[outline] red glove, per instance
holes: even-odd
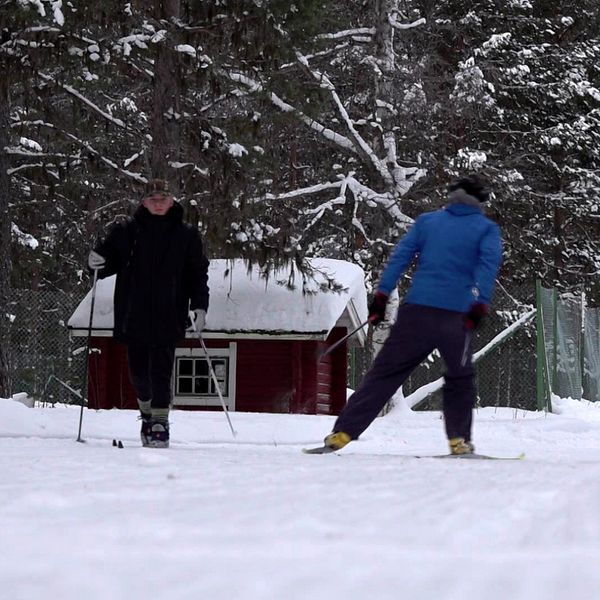
[[[488,305],[480,302],[476,302],[471,305],[468,311],[464,316],[464,324],[466,330],[473,330],[477,329],[480,325],[484,317],[488,315],[489,311]]]
[[[371,324],[375,326],[385,320],[385,313],[389,297],[384,292],[377,291],[374,296],[368,307],[369,312],[368,319]]]

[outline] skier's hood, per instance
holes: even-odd
[[[474,204],[463,202],[453,202],[449,204],[445,207],[445,210],[455,216],[461,217],[462,216],[467,216],[475,214],[482,214],[483,212],[482,207],[480,202],[476,201],[478,203]]]

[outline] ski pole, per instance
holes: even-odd
[[[319,361],[323,359],[323,358],[331,353],[344,342],[360,330],[370,323],[369,319],[360,325],[355,329],[336,342],[325,350],[319,357]]]
[[[89,375],[89,370],[90,352],[92,329],[95,300],[98,275],[98,269],[94,269],[93,282],[91,301],[91,305],[89,321],[87,343],[85,355],[86,359],[82,389],[79,422],[77,441],[82,443],[86,441],[81,438],[82,427],[83,411],[85,402],[84,397],[88,383]]]
[[[236,433],[233,427],[226,404],[223,397],[220,386],[217,379],[207,348],[202,337],[201,332],[197,330],[195,322],[195,314],[190,310],[190,318],[194,332],[195,332],[202,347],[209,367],[209,371],[217,392],[231,431],[234,438],[236,437]]]
[[[466,364],[468,356],[469,348],[471,343],[472,337],[472,330],[468,330],[465,334],[465,340],[462,357],[461,358],[461,365],[463,368]]]

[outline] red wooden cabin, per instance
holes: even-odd
[[[204,339],[227,406],[233,411],[320,414],[338,414],[346,402],[347,344],[343,344],[324,359],[318,360],[321,352],[366,320],[366,295],[363,271],[354,264],[331,259],[312,259],[313,277],[290,288],[291,274],[290,269],[269,273],[269,279],[260,276],[256,268],[249,269],[241,260],[212,260],[209,273],[210,302]],[[129,382],[125,347],[112,338],[114,277],[98,281],[93,320],[88,385],[89,408],[138,408],[135,394]],[[173,380],[173,403],[176,408],[197,409],[220,409],[220,401],[210,376],[205,354],[192,331],[177,347]],[[68,321],[73,335],[87,336],[92,295],[90,291]],[[322,291],[332,280],[343,287],[342,292]],[[349,342],[355,344],[364,344],[365,332],[361,329]]]

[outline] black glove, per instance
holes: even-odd
[[[385,320],[386,309],[389,298],[385,293],[378,291],[375,294],[368,307],[369,312],[368,319],[371,324],[375,326]]]
[[[477,329],[480,325],[482,321],[487,315],[489,311],[488,305],[480,302],[476,302],[471,305],[468,311],[464,316],[464,322],[466,330],[473,330]]]

